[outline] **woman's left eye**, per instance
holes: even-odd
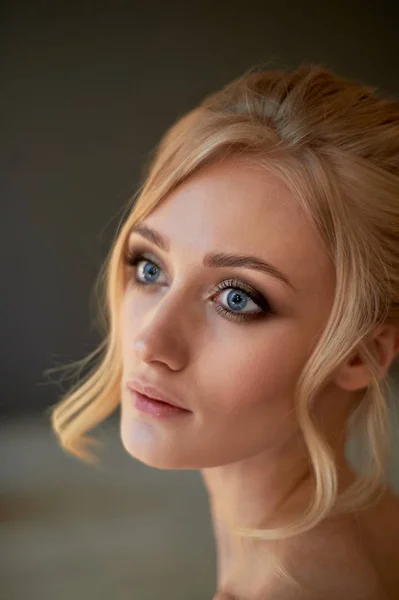
[[[225,306],[216,303],[216,310],[228,318],[239,321],[247,319],[260,317],[266,314],[274,314],[274,310],[268,301],[257,291],[243,283],[233,279],[229,279],[222,282],[216,286],[212,298],[219,297],[224,297]],[[152,259],[148,259],[140,253],[134,251],[127,254],[124,258],[124,263],[133,269],[134,273],[133,286],[141,288],[147,288],[154,284],[160,284],[158,275],[162,270]],[[252,304],[256,308],[247,308]]]

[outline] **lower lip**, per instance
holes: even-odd
[[[132,395],[135,408],[141,412],[145,413],[158,418],[168,418],[189,413],[190,411],[159,401],[151,399],[129,388],[129,390]]]

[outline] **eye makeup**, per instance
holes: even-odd
[[[228,279],[222,281],[216,286],[212,290],[209,297],[221,296],[224,290],[232,290],[227,294],[228,302],[233,301],[234,306],[233,308],[214,302],[216,311],[226,318],[237,321],[245,321],[257,319],[276,314],[274,309],[268,300],[259,292],[245,283],[236,279]],[[124,256],[124,263],[132,273],[130,283],[133,287],[146,292],[151,292],[155,286],[160,285],[157,279],[152,279],[143,280],[138,277],[154,277],[164,270],[162,269],[154,259],[148,257],[149,252],[138,248],[131,248]],[[255,310],[247,311],[238,311],[233,309],[242,304],[242,299],[247,305],[246,298],[256,306]],[[150,266],[150,269],[146,271],[146,266]]]

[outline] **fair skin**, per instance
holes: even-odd
[[[273,598],[316,598],[292,588],[291,596],[269,572],[271,543],[242,541],[232,532],[234,526],[247,527],[276,526],[296,517],[308,506],[312,488],[312,478],[305,448],[296,417],[293,396],[298,377],[323,330],[333,302],[335,275],[333,266],[314,227],[296,203],[289,189],[276,176],[240,159],[230,159],[202,169],[179,186],[143,221],[169,241],[169,252],[133,231],[128,246],[146,254],[141,263],[152,276],[136,268],[136,277],[152,284],[145,289],[133,287],[134,270],[131,266],[120,315],[123,365],[121,413],[121,437],[124,447],[135,458],[155,468],[180,469],[200,469],[208,490],[218,552],[218,594],[214,597],[258,600],[273,592]],[[356,355],[341,366],[318,399],[316,413],[334,452],[338,468],[340,489],[345,489],[355,476],[344,459],[344,425],[352,406],[354,392],[368,385],[367,372]],[[326,537],[321,526],[298,542],[286,542],[281,548],[294,576],[301,576],[305,584],[325,585],[320,574],[325,555],[330,573],[336,544],[356,538],[353,522],[341,519]],[[142,376],[175,392],[189,411],[180,418],[158,419],[135,410],[125,387],[126,380]],[[203,257],[210,252],[252,255],[273,264],[289,283],[268,273],[239,266],[203,266]],[[382,373],[387,369],[399,347],[397,328],[381,326],[371,342],[380,360]],[[215,310],[217,305],[238,314],[261,312],[257,302],[234,285],[211,293],[218,283],[233,279],[248,285],[265,299],[263,316],[236,322]],[[358,579],[366,581],[364,561],[359,562]],[[348,563],[347,556],[343,564],[334,563],[340,575]],[[309,559],[304,548],[316,550]],[[395,498],[391,510],[399,512]],[[313,556],[320,557],[320,570]],[[135,350],[134,342],[141,343],[140,350]],[[378,527],[372,541],[377,544]],[[339,592],[344,598],[345,584]],[[320,597],[330,598],[323,590]],[[267,301],[274,312],[267,311]],[[337,543],[333,534],[339,532]]]

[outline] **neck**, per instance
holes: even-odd
[[[234,594],[236,579],[259,577],[252,566],[260,563],[256,559],[260,552],[265,558],[273,542],[255,540],[241,537],[233,531],[236,527],[259,528],[273,528],[291,521],[300,516],[309,504],[314,488],[312,472],[305,450],[299,451],[297,443],[294,451],[285,451],[278,454],[267,452],[248,458],[239,462],[217,467],[203,469],[202,474],[209,495],[217,552],[218,589]],[[352,479],[349,467],[346,465],[343,450],[340,460],[342,467],[341,473],[346,483]]]

